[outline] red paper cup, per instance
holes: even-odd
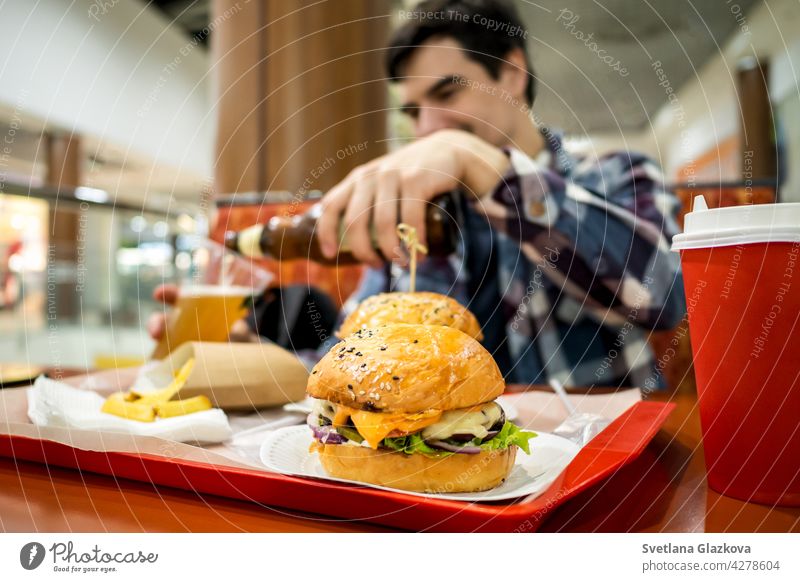
[[[773,505],[800,506],[800,295],[800,204],[779,204],[707,209],[702,197],[696,197],[693,212],[687,214],[684,233],[673,238],[673,250],[680,251],[684,281],[709,486],[720,493],[739,499]]]

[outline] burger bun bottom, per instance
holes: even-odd
[[[420,454],[409,454],[357,446],[323,444],[316,441],[311,449],[319,453],[321,464],[332,477],[416,492],[435,493],[477,492],[491,489],[501,484],[511,472],[515,461],[516,447],[512,446],[502,450],[486,451],[476,454],[454,454],[439,458],[430,457]]]

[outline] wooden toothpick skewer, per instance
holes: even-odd
[[[410,255],[410,262],[409,266],[410,278],[410,292],[414,292],[416,279],[417,253],[418,251],[424,254],[428,254],[428,247],[420,243],[419,244],[416,228],[404,223],[397,225],[397,235],[406,247]]]

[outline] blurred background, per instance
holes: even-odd
[[[119,366],[138,362],[153,350],[143,324],[156,305],[150,298],[154,286],[173,277],[192,238],[242,228],[278,212],[302,210],[305,199],[331,187],[353,168],[408,140],[411,126],[399,113],[383,69],[383,42],[414,2],[395,0],[263,1],[251,0],[74,0],[10,1],[0,7],[0,193],[0,363],[26,363],[68,368]],[[522,1],[518,1],[540,90],[532,111],[539,122],[564,131],[570,149],[592,156],[613,149],[640,150],[660,161],[667,184],[687,202],[691,193],[705,193],[711,205],[800,200],[800,11],[796,0]],[[340,305],[358,280],[354,273],[304,264],[271,265],[279,283],[313,281]],[[653,342],[674,341],[676,331]]]

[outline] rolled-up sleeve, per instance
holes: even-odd
[[[649,329],[666,329],[674,327],[686,313],[678,257],[668,249],[675,228],[673,196],[662,188],[658,167],[645,156],[627,153],[613,154],[580,164],[567,179],[519,151],[509,149],[511,168],[480,206],[494,228],[517,242],[523,254],[564,293],[568,293],[605,324],[620,325],[628,321]]]

